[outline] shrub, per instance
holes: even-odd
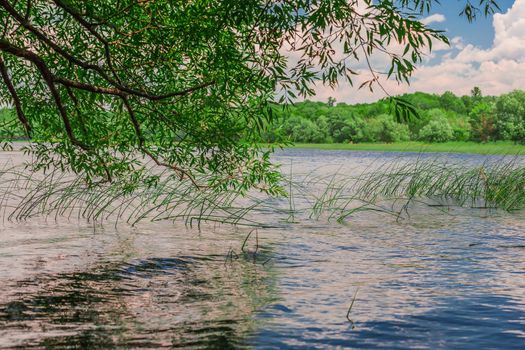
[[[334,115],[329,117],[327,122],[328,126],[328,131],[334,142],[338,143],[351,142],[359,142],[363,139],[362,131],[364,124],[362,120],[354,117],[346,118],[338,115]]]
[[[362,133],[363,135],[362,140],[366,142],[380,142],[391,143],[395,142],[406,141],[410,139],[409,134],[409,130],[407,125],[398,123],[394,121],[392,115],[382,114],[376,118],[370,119],[365,126]]]
[[[496,133],[495,120],[494,113],[495,113],[493,105],[489,103],[481,102],[474,107],[469,115],[470,117],[469,123],[470,123],[472,132],[471,135],[472,140],[482,142],[486,142],[492,140],[496,138]]]
[[[470,130],[462,127],[456,126],[457,127],[453,127],[453,140],[458,141],[467,141],[470,139],[471,135],[471,134]]]
[[[494,122],[496,135],[498,139],[509,140],[513,140],[521,143],[525,142],[523,138],[523,129],[525,129],[525,91],[513,91],[499,97],[496,104],[496,117]]]
[[[442,118],[431,120],[427,125],[420,130],[419,137],[420,140],[433,143],[438,142],[446,142],[452,140],[454,137],[454,132],[447,120]]]
[[[297,116],[293,116],[287,119],[283,127],[284,133],[289,137],[291,141],[295,142],[314,143],[322,143],[326,141],[327,136],[324,130],[322,130],[313,122],[307,119],[302,118]]]

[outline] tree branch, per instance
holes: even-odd
[[[164,95],[159,95],[141,94],[137,95],[133,93],[129,94],[127,90],[123,90],[118,88],[110,88],[93,85],[80,82],[73,80],[60,77],[55,77],[56,82],[66,86],[95,93],[105,94],[119,96],[126,95],[133,95],[138,97],[142,97],[152,101],[158,101],[174,97],[187,95],[195,91],[205,88],[214,84],[214,81],[203,83],[187,89],[179,91]]]
[[[113,66],[109,44],[107,40],[100,34],[95,30],[93,25],[84,19],[81,14],[75,9],[65,3],[61,0],[53,0],[56,5],[67,13],[71,15],[76,21],[90,33],[98,40],[103,44],[104,48],[104,52],[108,66],[117,82],[120,84],[122,83]]]
[[[12,45],[6,39],[0,39],[0,50],[7,52],[15,56],[23,58],[31,62],[35,65],[42,76],[54,100],[64,125],[65,130],[68,137],[73,144],[84,150],[88,150],[90,148],[78,140],[75,136],[67,114],[67,112],[63,104],[59,93],[55,85],[55,78],[43,60],[36,54],[28,50],[22,49]]]
[[[127,111],[139,142],[139,149],[151,159],[159,166],[165,167],[170,169],[180,174],[180,179],[183,180],[185,176],[190,180],[195,187],[200,189],[205,187],[205,186],[198,184],[192,175],[188,171],[181,168],[175,165],[163,162],[145,147],[145,140],[141,129],[140,124],[130,103],[126,96],[121,96],[121,98]]]
[[[9,76],[7,68],[2,57],[0,55],[0,73],[9,92],[13,100],[18,119],[22,124],[28,137],[31,138],[32,129],[30,124],[23,110],[21,102],[19,97],[15,89]]]
[[[160,95],[153,94],[143,91],[134,89],[119,83],[110,77],[100,66],[87,63],[75,57],[67,52],[35,27],[12,7],[7,0],[0,0],[0,6],[2,7],[27,30],[34,34],[39,40],[47,45],[57,53],[73,64],[88,70],[92,70],[98,73],[104,80],[118,89],[122,92],[140,97],[143,97],[152,100],[161,100],[173,97],[185,95],[195,91],[209,86],[214,84],[214,81],[200,84],[193,87],[182,90]]]

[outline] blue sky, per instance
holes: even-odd
[[[431,27],[445,30],[451,42],[450,46],[442,44],[434,45],[434,49],[418,67],[413,75],[409,86],[405,84],[399,85],[393,81],[387,80],[381,81],[390,95],[394,95],[417,91],[441,94],[447,91],[451,91],[458,95],[468,95],[474,86],[479,86],[485,95],[500,95],[516,89],[525,89],[525,0],[499,0],[500,12],[487,18],[480,16],[474,23],[469,23],[466,18],[458,16],[466,0],[442,0],[440,4],[434,5],[431,12],[424,20]],[[355,103],[372,101],[385,97],[385,94],[378,89],[373,94],[367,89],[358,90],[347,83],[343,83],[334,90],[318,86],[316,100],[325,101],[331,96],[342,102]],[[377,66],[387,66],[389,61],[374,60]],[[367,71],[362,68],[362,79],[366,80]],[[478,0],[471,0],[476,4]],[[358,80],[355,85],[360,86]]]
[[[431,14],[441,14],[445,16],[446,20],[441,23],[437,23],[432,26],[441,29],[446,29],[449,36],[454,37],[459,36],[463,38],[466,43],[470,43],[481,48],[489,48],[494,38],[494,29],[492,25],[493,17],[492,15],[488,17],[479,16],[476,21],[469,23],[464,16],[458,16],[464,6],[465,2],[456,0],[442,0],[440,4],[435,4],[432,9]],[[503,14],[508,11],[515,1],[513,0],[499,0],[498,3]],[[477,4],[477,1],[472,2]]]

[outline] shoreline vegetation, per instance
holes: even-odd
[[[327,102],[304,101],[272,108],[274,119],[263,134],[259,144],[261,146],[310,149],[391,152],[442,153],[455,153],[493,155],[525,155],[525,91],[516,90],[500,96],[484,96],[479,88],[474,87],[470,95],[457,96],[451,92],[446,92],[440,95],[418,92],[403,95],[402,98],[413,106],[417,114],[404,121],[397,121],[391,110],[391,104],[385,100],[358,104],[336,103],[335,98],[329,98]],[[0,110],[0,147],[4,141],[16,142],[27,142],[22,129],[6,127],[13,124],[17,117],[12,109],[4,108]]]
[[[81,218],[94,222],[113,222],[116,226],[120,223],[134,226],[143,221],[181,221],[188,227],[199,227],[203,224],[230,224],[240,227],[263,228],[283,228],[290,224],[314,221],[345,223],[360,212],[372,211],[399,220],[410,220],[410,211],[420,208],[441,210],[453,208],[472,210],[501,210],[505,212],[523,211],[525,207],[525,171],[519,160],[512,159],[475,165],[460,160],[444,161],[437,159],[422,159],[415,161],[398,161],[392,158],[369,168],[364,168],[356,173],[312,172],[297,177],[297,173],[283,174],[283,184],[288,190],[288,196],[270,198],[253,193],[244,194],[240,191],[218,192],[211,189],[195,191],[191,183],[179,181],[168,172],[158,173],[159,180],[155,188],[147,184],[140,184],[131,190],[126,184],[102,182],[94,186],[87,183],[81,175],[64,174],[60,169],[52,169],[48,172],[29,173],[18,167],[0,169],[0,185],[4,204],[0,209],[0,215],[9,221],[24,221],[34,217]],[[269,214],[273,217],[271,222],[265,221]],[[317,154],[319,160],[324,158]]]
[[[386,100],[357,104],[337,103],[333,97],[326,102],[303,101],[284,107],[275,107],[275,122],[268,128],[263,142],[269,144],[284,144],[294,148],[303,148],[333,150],[383,151],[398,152],[429,152],[525,155],[525,91],[516,90],[499,96],[484,96],[479,88],[474,87],[469,95],[457,96],[451,92],[436,94],[417,92],[401,96],[401,98],[413,107],[415,113],[405,120],[398,120],[392,110],[392,105]]]
[[[297,143],[283,147],[283,149],[300,149],[333,150],[363,151],[382,152],[404,152],[427,153],[458,153],[469,154],[492,155],[525,155],[525,145],[517,144],[511,142],[505,141],[485,143],[467,142],[460,142],[456,141],[441,143],[428,143],[413,141],[390,143],[328,143],[322,143],[318,144],[312,143]]]

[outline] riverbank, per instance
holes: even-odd
[[[282,148],[299,149],[336,150],[367,151],[387,152],[446,153],[480,154],[483,155],[525,155],[525,144],[518,144],[508,141],[502,141],[486,143],[465,142],[428,143],[411,141],[410,142],[388,143],[359,143],[355,144],[347,143],[314,144],[298,143],[288,145]],[[16,149],[28,144],[27,140],[22,139],[11,142]]]
[[[332,144],[308,144],[298,143],[284,148],[299,148],[327,150],[343,150],[366,151],[397,152],[433,152],[456,153],[481,154],[490,155],[500,154],[513,155],[525,155],[525,145],[519,145],[512,142],[496,142],[486,143],[464,142],[457,142],[435,143],[430,144],[421,142],[402,142],[398,143],[392,143],[388,144],[384,143]]]

